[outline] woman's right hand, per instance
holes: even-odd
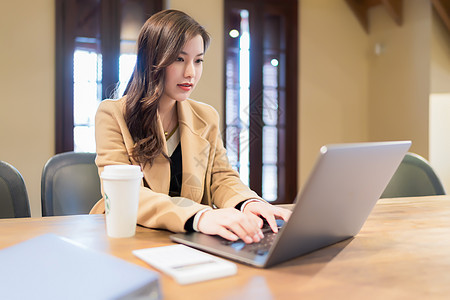
[[[259,242],[264,236],[261,230],[264,221],[258,216],[251,214],[245,214],[234,208],[223,208],[219,209],[209,210],[203,213],[199,220],[197,227],[200,232],[212,235],[219,235],[228,240],[234,241],[240,238],[246,243]]]

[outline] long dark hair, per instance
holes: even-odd
[[[181,52],[186,42],[198,35],[202,36],[205,52],[209,45],[210,39],[209,35],[203,27],[192,18],[183,12],[175,10],[165,10],[152,15],[142,27],[137,44],[138,49],[136,66],[124,93],[126,97],[125,121],[135,143],[131,156],[140,163],[152,165],[154,160],[162,151],[164,137],[160,133],[158,129],[157,112],[159,101],[164,91],[165,68],[175,61]]]

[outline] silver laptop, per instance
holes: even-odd
[[[220,237],[198,233],[183,233],[171,235],[171,240],[208,252],[246,264],[265,268],[355,236],[360,230],[411,145],[411,141],[400,141],[398,142],[362,143],[354,144],[330,145],[322,147],[314,168],[309,178],[295,199],[295,204],[292,209],[292,214],[288,222],[278,222],[281,228],[276,235],[270,231],[265,232],[265,237],[260,243],[246,244],[240,240],[233,242],[228,241]]]

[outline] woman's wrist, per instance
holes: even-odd
[[[200,219],[203,214],[207,211],[212,210],[212,208],[208,208],[210,207],[206,208],[205,208],[196,213],[193,222],[193,227],[194,231],[195,231],[199,232],[198,225]]]
[[[256,202],[267,203],[259,199],[250,199],[245,201],[244,201],[241,206],[240,209],[241,212],[244,212],[245,208],[249,203],[254,202]]]

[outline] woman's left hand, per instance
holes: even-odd
[[[265,218],[274,233],[278,232],[278,228],[276,222],[276,217],[277,217],[282,219],[287,222],[291,214],[290,210],[275,206],[271,204],[265,202],[259,201],[252,201],[247,204],[244,208],[243,212],[247,214],[253,214],[260,217]]]

